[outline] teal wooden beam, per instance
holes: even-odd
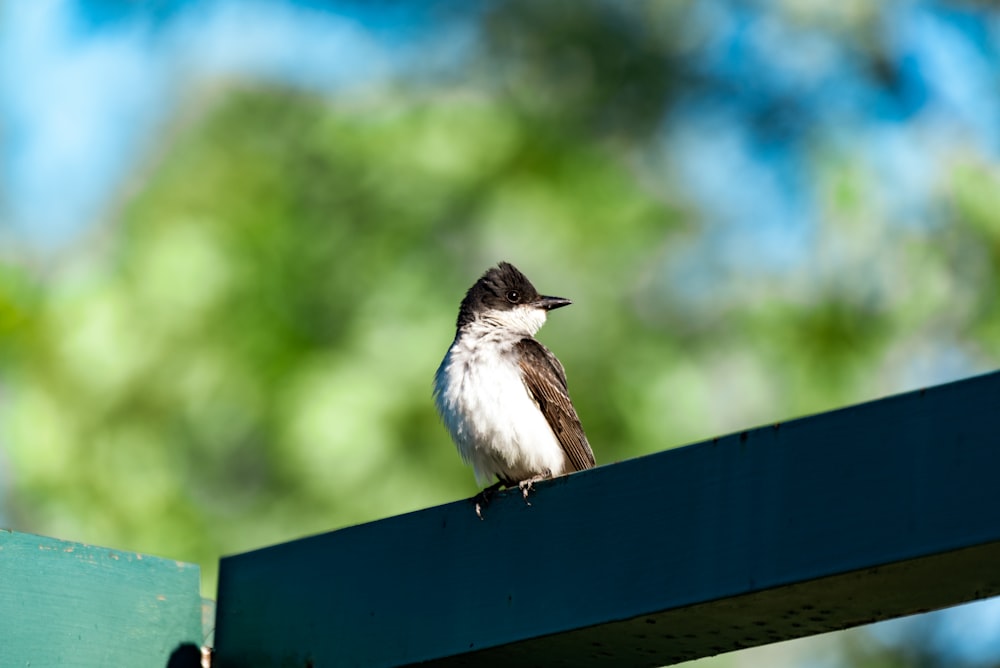
[[[392,666],[420,663],[433,666],[657,666],[944,607],[1000,594],[1000,495],[1000,372],[599,467],[538,485],[527,506],[517,490],[496,497],[479,520],[469,499],[222,559],[218,599],[215,666]]]
[[[0,666],[126,666],[140,668],[197,668],[200,664],[202,627],[199,567],[192,564],[0,529]]]

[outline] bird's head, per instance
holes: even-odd
[[[487,270],[468,291],[461,305],[457,324],[459,328],[475,323],[507,328],[531,336],[544,324],[548,311],[571,304],[570,299],[540,295],[525,275],[508,262],[501,262]]]

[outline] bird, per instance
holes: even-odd
[[[435,374],[433,395],[437,409],[464,462],[471,466],[480,485],[495,481],[476,496],[476,511],[480,518],[491,493],[503,488],[519,487],[526,502],[535,482],[595,466],[594,454],[569,395],[564,367],[552,352],[533,337],[546,321],[548,312],[573,303],[567,298],[540,295],[526,276],[506,260],[488,269],[466,293],[460,305],[456,326],[456,335]]]

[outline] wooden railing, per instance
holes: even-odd
[[[214,668],[365,666],[657,666],[921,612],[1000,594],[1000,372],[810,417],[764,427],[539,483],[527,504],[517,490],[497,495],[479,518],[470,499],[222,559],[215,626]],[[36,536],[0,531],[0,665],[196,668],[205,636],[196,565]]]
[[[517,490],[496,496],[480,520],[467,500],[271,547],[221,560],[215,666],[394,666],[420,663],[435,666],[657,666],[954,605],[1000,594],[1000,372],[805,418],[765,426],[698,444],[601,467],[539,484],[527,504]]]

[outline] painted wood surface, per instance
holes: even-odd
[[[996,485],[1000,462],[1000,374],[995,373],[600,467],[539,484],[528,506],[516,490],[496,497],[479,520],[469,499],[222,559],[216,632],[216,666],[390,666],[420,663],[437,666],[656,666],[948,606],[1000,594],[1000,504]]]
[[[77,666],[81,667],[125,666],[139,668],[196,668],[199,664],[202,628],[199,570],[196,565],[27,534],[0,530],[0,666]]]

